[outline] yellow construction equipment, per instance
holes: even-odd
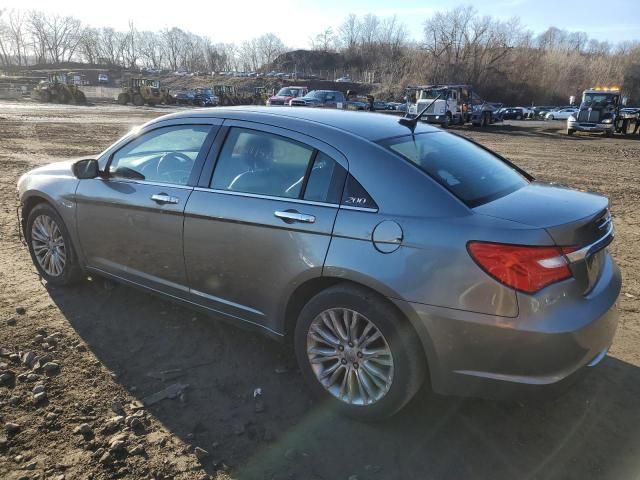
[[[122,92],[118,97],[118,104],[125,105],[130,102],[137,106],[143,106],[145,103],[151,106],[163,103],[168,104],[174,103],[168,89],[160,87],[160,83],[158,79],[137,78],[131,78],[122,84]]]
[[[86,104],[86,99],[85,94],[79,89],[78,85],[68,82],[66,74],[56,73],[52,73],[48,75],[47,80],[43,80],[32,90],[31,95],[34,100],[49,103],[61,103]]]

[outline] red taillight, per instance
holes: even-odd
[[[571,247],[551,247],[527,246],[471,241],[467,246],[469,253],[479,266],[495,279],[508,286],[526,293],[533,293],[548,285],[571,277],[572,273],[564,255],[576,249]]]

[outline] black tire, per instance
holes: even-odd
[[[84,105],[87,103],[85,94],[81,91],[76,92],[75,103],[80,105]]]
[[[119,105],[126,105],[129,101],[129,95],[126,93],[120,93],[117,100]]]
[[[549,120],[554,120],[554,116],[552,115],[550,115],[546,118]]]
[[[571,136],[572,135],[576,132],[575,131],[574,129],[567,129],[567,135]]]
[[[522,115],[518,114],[515,119],[517,120],[521,120],[522,119]]]
[[[67,229],[62,219],[53,207],[47,203],[40,203],[30,211],[27,219],[25,237],[32,260],[41,277],[45,279],[48,283],[59,286],[69,285],[78,282],[82,277],[82,273],[74,247]],[[66,258],[63,269],[59,275],[55,276],[49,274],[40,264],[36,256],[32,234],[34,222],[41,216],[45,216],[52,220],[57,226],[63,239]]]
[[[314,394],[336,410],[348,416],[363,420],[374,420],[391,416],[408,403],[422,385],[426,371],[426,360],[419,339],[408,321],[387,301],[370,290],[344,283],[336,285],[319,293],[310,300],[301,311],[295,328],[294,341],[296,356],[302,375]],[[354,405],[339,399],[327,390],[317,378],[307,354],[308,333],[313,322],[322,312],[333,308],[342,308],[355,311],[362,315],[379,330],[388,344],[393,360],[393,373],[390,387],[383,396],[370,405]]]
[[[449,127],[451,123],[451,113],[449,112],[447,112],[445,116],[445,119],[443,123],[442,124],[442,128],[446,129],[449,128]]]
[[[143,97],[139,94],[134,94],[133,99],[132,101],[135,106],[143,106],[145,102]]]

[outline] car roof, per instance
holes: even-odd
[[[322,126],[340,130],[356,135],[371,141],[375,141],[387,138],[412,134],[410,129],[400,124],[398,116],[386,114],[333,109],[294,107],[238,106],[234,107],[218,107],[184,111],[157,118],[149,123],[154,123],[168,119],[191,118],[220,118],[252,121],[294,130],[303,123],[308,127]],[[440,131],[435,127],[419,122],[415,129],[415,134]]]

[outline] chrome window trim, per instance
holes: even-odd
[[[376,213],[378,212],[378,209],[373,208],[361,207],[352,206],[344,205],[340,205],[340,208],[343,209],[348,210],[365,212]]]
[[[146,185],[171,188],[175,188],[187,190],[193,190],[193,186],[178,184],[174,184],[161,182],[157,182],[142,180],[135,180],[111,176],[106,180],[111,181],[116,181],[125,183]]]
[[[295,198],[281,197],[243,192],[220,189],[215,189],[200,187],[195,187],[194,190],[198,191],[236,196],[269,200],[273,200],[319,206],[338,208],[340,205],[332,203],[319,202]]]
[[[615,235],[614,226],[612,222],[608,221],[604,224],[609,223],[609,227],[606,234],[594,242],[580,249],[565,255],[569,262],[572,263],[583,260],[591,254],[604,248],[612,242]]]
[[[295,198],[280,197],[260,194],[219,189],[215,189],[200,187],[195,187],[194,190],[204,192],[244,197],[288,202],[325,207],[337,208],[342,209],[376,213],[378,209],[359,207],[347,206],[335,203],[320,202]]]

